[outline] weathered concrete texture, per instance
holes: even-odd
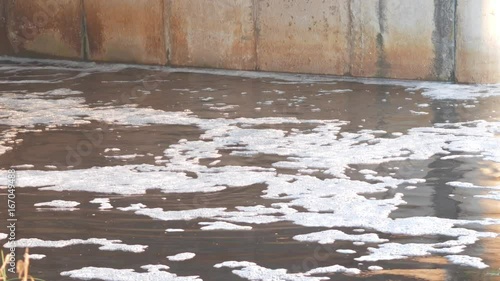
[[[355,76],[370,77],[381,77],[411,79],[448,80],[453,76],[454,20],[454,0],[426,0],[412,1],[390,0],[351,0],[352,44],[351,55],[352,63],[351,74]]]
[[[0,1],[0,55],[11,55],[12,53],[12,49],[9,42],[7,35],[7,29],[6,18],[7,12],[6,8],[5,1]]]
[[[170,61],[172,65],[224,68],[235,69],[255,69],[255,35],[252,0],[228,0],[210,1],[188,0],[170,0],[166,6],[169,15],[170,39]]]
[[[82,59],[81,28],[81,0],[6,0],[1,2],[3,2],[6,19],[7,41],[10,49],[17,55],[27,56],[79,59]],[[0,32],[0,39],[2,39],[1,30]]]
[[[258,70],[330,74],[342,75],[349,73],[349,45],[350,24],[349,13],[349,0],[327,1],[314,0],[310,1],[286,1],[260,0],[256,2],[258,14],[257,19],[258,36],[257,47]]]
[[[84,3],[86,30],[88,59],[96,61],[119,62],[126,62],[146,64],[166,64],[163,11],[163,0],[85,0]]]
[[[457,44],[456,54],[457,56],[456,75],[458,82],[471,83],[500,83],[500,1],[496,0],[458,0],[457,7]]]

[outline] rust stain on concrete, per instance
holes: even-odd
[[[436,5],[434,0],[410,1],[384,0],[353,0],[351,4],[352,16],[352,44],[353,48],[352,65],[352,75],[363,77],[380,77],[406,79],[448,80],[452,77],[453,62],[452,49],[453,28],[448,28],[445,24],[452,24],[452,21],[440,22],[436,24],[434,11],[436,7],[440,8],[436,15],[444,15],[453,14],[451,0],[438,0],[446,5]],[[444,51],[446,51],[445,57],[440,57]],[[437,40],[437,36],[446,36]],[[439,56],[434,52],[440,52]]]
[[[84,6],[87,30],[89,59],[97,61],[127,62],[147,64],[158,64],[162,65],[166,63],[165,41],[163,11],[163,0],[84,0]]]
[[[79,0],[7,0],[2,2],[6,11],[7,38],[13,51],[16,55],[25,56],[47,57],[60,58],[81,59],[81,8]]]
[[[261,0],[256,3],[258,7],[258,23],[259,37],[257,46],[258,68],[262,70],[273,71],[297,72],[344,75],[349,73],[350,69],[349,35],[350,31],[349,6],[349,0],[329,1],[281,1]]]
[[[208,67],[251,70],[255,68],[255,37],[252,0],[232,0],[210,1],[186,0],[170,0],[170,18],[169,22],[170,30],[170,58],[173,65],[185,66]]]

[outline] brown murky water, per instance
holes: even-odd
[[[385,270],[373,272],[366,270],[369,264],[355,261],[353,255],[339,254],[336,249],[352,249],[359,253],[365,253],[372,244],[357,246],[347,241],[338,241],[330,245],[300,242],[292,239],[294,235],[320,231],[328,228],[305,227],[286,222],[252,225],[253,229],[246,231],[201,231],[198,223],[208,219],[197,219],[186,221],[162,221],[115,209],[140,202],[151,208],[170,210],[225,207],[232,211],[236,206],[268,205],[280,201],[261,198],[266,185],[258,184],[208,193],[164,193],[149,189],[145,195],[106,195],[89,192],[39,190],[33,187],[19,188],[17,192],[17,207],[18,217],[17,238],[39,238],[45,240],[87,239],[92,237],[122,240],[126,244],[148,245],[146,252],[135,253],[98,250],[98,245],[77,245],[61,248],[34,248],[31,252],[46,255],[44,259],[32,261],[31,271],[33,276],[47,280],[74,280],[59,276],[61,272],[89,266],[139,270],[140,265],[164,263],[171,267],[169,271],[180,276],[197,275],[204,280],[245,280],[232,273],[230,268],[214,269],[213,265],[225,261],[251,261],[268,268],[284,268],[292,272],[304,272],[313,268],[338,264],[363,270],[360,275],[325,274],[335,280],[500,280],[500,238],[487,238],[465,249],[465,254],[481,257],[490,267],[484,270],[451,264],[439,255],[377,262]],[[83,92],[85,103],[92,107],[129,105],[166,111],[191,111],[201,119],[221,118],[296,117],[300,119],[343,120],[351,122],[341,128],[342,132],[355,132],[362,129],[383,130],[389,134],[448,121],[453,123],[477,120],[496,121],[500,118],[500,97],[490,97],[476,100],[440,100],[427,98],[418,91],[406,91],[407,87],[388,84],[366,84],[354,81],[332,81],[296,83],[269,77],[257,78],[132,68],[111,68],[105,71],[68,70],[53,64],[35,63],[13,64],[19,67],[15,72],[1,67],[14,65],[6,61],[0,67],[1,93],[18,91],[41,92],[64,88]],[[114,125],[94,121],[79,126],[63,125],[47,131],[44,126],[35,126],[41,130],[17,134],[22,143],[12,144],[13,149],[0,156],[0,169],[23,164],[33,164],[33,170],[54,170],[46,165],[54,165],[58,171],[128,164],[156,164],[154,156],[162,155],[164,150],[183,139],[196,141],[203,132],[199,127],[187,125],[162,125],[134,126]],[[479,204],[470,200],[474,193],[445,185],[450,181],[468,179],[488,185],[500,185],[500,164],[475,158],[463,158],[448,160],[433,157],[427,160],[392,162],[375,165],[358,165],[355,169],[369,168],[381,173],[391,173],[390,167],[399,167],[397,174],[405,177],[426,179],[426,183],[413,190],[398,188],[377,196],[384,197],[401,191],[407,203],[391,213],[391,217],[433,216],[453,219],[500,218],[499,201],[485,200]],[[269,168],[283,156],[262,154],[248,157],[232,155],[229,151],[221,151],[223,165],[255,166]],[[81,202],[76,211],[58,211],[34,207],[35,203],[51,201],[57,199]],[[400,243],[445,241],[444,237],[434,236],[411,237],[378,233],[381,238]],[[89,135],[97,140],[85,155],[71,158],[68,151],[89,140]],[[181,252],[196,252],[196,258],[181,262],[168,262],[165,257]],[[109,197],[114,209],[100,210],[88,201],[98,197]],[[120,148],[118,155],[138,154],[142,156],[127,160],[106,157],[105,148]],[[262,126],[286,131],[291,128],[288,124]],[[500,225],[476,228],[500,233]],[[2,202],[0,212],[1,222],[6,220],[6,211]],[[325,90],[347,89],[351,91],[324,94]],[[6,202],[6,190],[0,189],[0,201]],[[181,228],[185,232],[164,232],[168,228]],[[424,115],[410,114],[409,110],[429,112]],[[296,125],[292,128],[308,129],[308,124]],[[339,228],[353,235],[353,228]],[[430,104],[425,109],[419,108],[417,104]],[[277,169],[278,173],[291,173],[285,169]],[[206,166],[209,161],[203,158],[200,163]],[[6,130],[11,126],[1,125],[0,130]]]

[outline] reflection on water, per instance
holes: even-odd
[[[337,272],[303,275],[300,280],[324,276],[339,280],[500,280],[500,238],[481,237],[477,243],[466,244],[457,254],[481,258],[490,268],[482,269],[454,264],[440,252],[424,253],[400,250],[401,258],[359,261],[385,243],[438,245],[451,239],[443,234],[414,235],[377,228],[363,227],[363,218],[351,217],[359,226],[350,226],[348,221],[327,227],[328,216],[343,213],[342,205],[353,201],[371,210],[352,210],[353,214],[370,215],[382,225],[397,219],[425,217],[460,220],[500,219],[499,202],[474,196],[488,194],[489,190],[455,187],[448,182],[462,182],[484,187],[500,186],[500,164],[476,151],[473,143],[496,144],[486,136],[441,133],[439,123],[450,124],[480,120],[494,124],[500,119],[500,97],[458,100],[429,98],[423,89],[411,89],[403,83],[369,83],[321,78],[287,76],[245,77],[118,66],[31,64],[3,63],[0,67],[0,110],[0,150],[7,149],[0,157],[0,168],[18,167],[19,175],[30,179],[28,187],[18,188],[18,238],[38,238],[45,240],[104,238],[121,240],[123,244],[148,246],[144,252],[106,251],[95,245],[77,245],[33,248],[31,252],[47,256],[32,262],[32,275],[49,280],[69,280],[59,273],[94,266],[143,272],[141,265],[164,264],[179,277],[196,275],[205,280],[248,280],[243,273],[258,268],[213,268],[216,264],[228,261],[249,261],[268,269],[286,269],[287,273],[275,280],[289,280],[316,268],[340,265],[349,269],[359,269],[359,275]],[[382,158],[365,147],[384,147],[384,141],[414,134],[417,127],[435,131],[420,134],[443,142],[427,149],[432,152],[428,157],[414,158],[407,155],[426,152],[417,143],[430,140],[414,139],[415,145]],[[125,187],[138,177],[154,170],[170,180],[141,178],[141,192],[124,194],[80,191],[98,178],[107,183],[119,182]],[[334,229],[351,236],[371,233],[386,242],[362,242],[343,238],[327,244],[299,241],[294,236]],[[126,166],[135,167],[132,172],[125,169],[108,179],[96,168],[85,178],[73,178],[55,171],[89,170],[93,167]],[[35,208],[35,203],[63,200],[80,202],[75,211]],[[441,153],[434,153],[437,147],[468,140],[473,141],[450,155],[465,157],[447,158]],[[48,101],[43,116],[33,117],[36,105],[24,108],[23,95],[32,101]],[[224,227],[251,226],[251,230],[201,230],[202,225],[224,221]],[[500,224],[476,224],[465,227],[471,231],[500,233]],[[166,257],[185,252],[196,253],[195,258],[180,262],[168,261]],[[70,89],[81,93],[60,96],[43,94],[58,89]],[[166,191],[175,185],[203,190],[208,192]],[[333,180],[340,177],[344,182],[332,184],[330,190],[314,180]],[[97,198],[107,198],[112,207],[99,209],[99,204],[90,202]],[[214,215],[199,214],[188,216],[193,209],[212,212],[219,208],[227,208]],[[61,191],[45,189],[52,181],[67,187]],[[21,170],[46,171],[39,178]],[[148,206],[125,211],[138,203]],[[16,132],[15,137],[5,136],[10,129]],[[271,194],[276,187],[282,187],[282,193]],[[0,195],[5,201],[7,192],[1,188]],[[58,124],[62,117],[68,117],[68,123]],[[0,215],[5,222],[6,212],[2,207]],[[345,188],[345,193],[334,194],[338,188]],[[56,100],[65,100],[71,107],[62,105]],[[325,215],[324,219],[314,219],[311,215]],[[348,149],[356,156],[341,154]],[[170,211],[179,211],[172,220]],[[375,161],[362,162],[371,156]],[[335,199],[347,194],[344,201]],[[452,225],[450,231],[463,226]],[[378,209],[381,214],[368,214]]]

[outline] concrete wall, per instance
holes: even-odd
[[[458,82],[485,83],[496,83],[500,82],[500,0],[459,0],[457,8],[457,47],[456,73]]]
[[[12,50],[11,49],[10,44],[6,44],[8,43],[7,31],[6,27],[7,23],[6,17],[7,11],[6,6],[7,8],[6,2],[2,1],[0,1],[0,54],[8,55],[12,54]]]
[[[268,71],[276,71],[331,74],[341,75],[348,74],[350,69],[349,52],[349,0],[327,1],[285,1],[264,0],[256,2],[257,15],[256,22],[258,32],[257,57],[257,69]]]
[[[4,30],[0,32],[0,39],[6,39],[2,37],[2,33],[6,34],[7,40],[2,42],[0,49],[6,49],[19,56],[33,56],[55,58],[78,59],[82,59],[82,12],[81,1],[77,0],[47,0],[43,1],[23,0],[2,0],[5,20]]]
[[[85,14],[86,38],[86,53],[89,60],[98,61],[129,62],[134,62],[146,64],[166,64],[165,38],[164,33],[163,4],[163,0],[83,0]]]
[[[256,66],[255,49],[256,40],[253,16],[253,0],[223,0],[211,1],[189,0],[170,0],[165,2],[165,7],[167,14],[169,43],[167,47],[169,51],[169,59],[171,65],[253,70]]]
[[[422,0],[416,1],[394,0],[352,0],[351,4],[352,16],[352,33],[351,37],[352,67],[351,73],[355,76],[399,78],[433,80],[452,80],[454,60],[453,56],[454,36],[454,0]]]
[[[377,77],[468,82],[500,82],[500,0],[338,0],[334,1],[312,0],[275,1],[271,0],[105,0],[1,0],[0,5],[0,54],[14,54],[20,56],[53,57],[97,61],[254,70],[343,75],[362,77]]]

